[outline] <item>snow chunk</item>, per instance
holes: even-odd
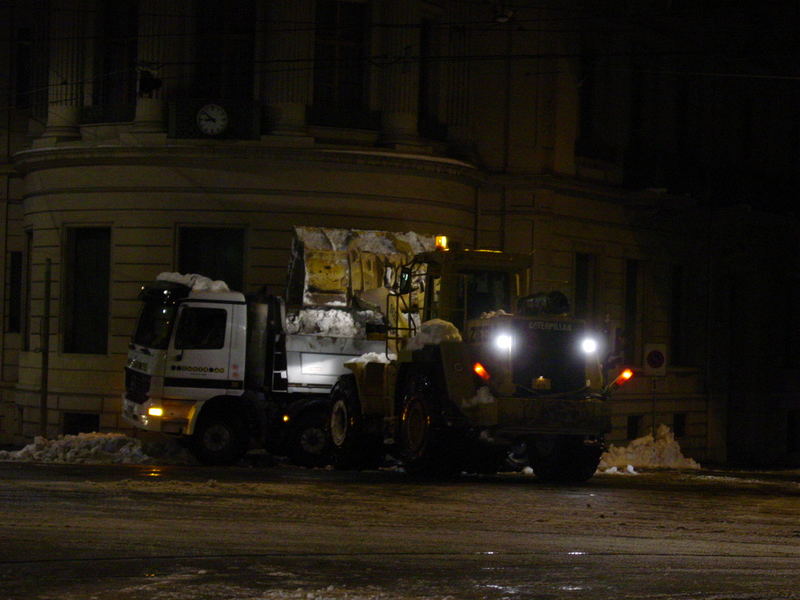
[[[387,364],[393,360],[394,356],[389,356],[385,353],[381,353],[369,352],[357,357],[352,358],[344,363],[345,365],[349,364],[364,363],[362,364],[371,363],[378,363]]]
[[[168,281],[185,285],[195,291],[229,292],[230,290],[226,282],[219,280],[212,280],[205,276],[198,274],[183,274],[175,272],[162,272],[156,278],[156,280]]]
[[[489,386],[481,386],[478,390],[475,396],[467,400],[461,402],[461,408],[469,408],[483,404],[491,404],[497,401],[492,395],[488,387]]]
[[[412,351],[421,349],[426,345],[437,345],[443,342],[461,342],[462,338],[457,328],[450,322],[439,319],[433,319],[422,323],[419,333],[410,338],[406,346],[406,350]]]
[[[495,317],[504,316],[514,316],[510,313],[509,313],[502,309],[495,311],[485,312],[480,315],[479,319],[490,319]]]
[[[286,318],[286,331],[290,334],[309,334],[334,337],[355,338],[364,338],[366,334],[366,324],[378,325],[383,323],[383,315],[378,312],[369,310],[361,311],[349,311],[332,308],[330,309],[303,309],[296,313],[288,314]]]
[[[0,451],[0,461],[113,464],[139,464],[143,463],[182,464],[193,462],[185,450],[172,440],[164,444],[153,444],[146,452],[141,440],[128,437],[120,433],[81,433],[77,435],[65,435],[52,440],[37,436],[32,443],[17,451]],[[151,456],[148,452],[158,456]]]
[[[657,429],[655,439],[651,433],[633,440],[628,446],[622,448],[611,445],[601,458],[600,469],[607,473],[609,468],[625,469],[630,473],[634,467],[655,468],[699,469],[700,465],[694,460],[683,455],[673,433],[667,425],[661,424]]]

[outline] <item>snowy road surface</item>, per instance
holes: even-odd
[[[549,599],[800,599],[800,486],[797,473],[741,473],[701,471],[648,472],[637,475],[600,475],[581,486],[550,486],[520,474],[437,482],[414,481],[397,472],[348,473],[280,467],[215,469],[195,466],[55,465],[0,462],[0,597],[4,599],[114,600],[289,599]]]

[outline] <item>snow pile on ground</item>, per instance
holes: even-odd
[[[421,349],[426,345],[437,345],[443,342],[461,342],[462,338],[457,328],[450,322],[439,319],[433,319],[422,323],[420,330],[414,337],[410,338],[406,346],[406,350],[412,351]]]
[[[304,334],[351,338],[365,338],[367,324],[379,325],[383,323],[383,315],[378,312],[369,310],[359,311],[348,311],[334,308],[332,309],[303,309],[296,313],[288,314],[286,318],[286,331],[290,334]]]
[[[602,455],[599,468],[601,472],[614,473],[623,470],[630,473],[635,467],[648,468],[701,469],[700,465],[694,460],[683,455],[671,429],[667,425],[661,424],[656,431],[655,437],[649,434],[633,440],[625,447],[610,446],[607,452]]]
[[[461,402],[461,408],[469,408],[483,404],[491,404],[497,401],[492,395],[488,387],[489,386],[481,386],[478,390],[475,396],[467,400]]]
[[[175,272],[162,272],[156,278],[156,280],[167,281],[180,284],[185,285],[195,291],[229,292],[230,290],[226,282],[219,280],[212,280],[205,276],[198,274],[183,274]]]
[[[65,435],[52,440],[37,436],[32,443],[17,451],[0,451],[0,461],[111,464],[185,464],[194,462],[186,450],[179,446],[176,441],[152,442],[144,446],[141,440],[131,438],[119,433],[81,433],[76,435]]]

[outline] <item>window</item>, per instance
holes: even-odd
[[[790,453],[800,452],[800,410],[789,410],[787,416],[787,451]]]
[[[21,329],[23,272],[22,253],[12,251],[9,255],[8,290],[7,296],[8,300],[6,331],[10,333],[19,333]]]
[[[673,432],[676,439],[680,439],[686,437],[687,421],[687,413],[675,413],[673,416]]]
[[[594,270],[593,265],[594,261],[594,257],[588,254],[582,253],[576,253],[575,258],[574,301],[574,313],[577,318],[584,319],[588,319],[592,317],[593,309],[593,286]]]
[[[511,311],[509,289],[509,274],[504,272],[482,271],[459,272],[459,294],[458,299],[460,303],[459,309],[465,313],[465,321],[478,318],[484,313],[502,310]]]
[[[638,329],[639,295],[639,282],[640,264],[638,260],[626,259],[625,270],[624,313],[624,359],[627,364],[636,364],[636,341]]]
[[[626,435],[628,440],[632,440],[639,437],[642,425],[643,419],[642,415],[629,415],[627,418],[627,431]]]
[[[687,363],[687,358],[685,349],[684,304],[684,270],[682,266],[673,266],[671,276],[671,296],[669,322],[671,343],[670,346],[671,362],[676,365],[681,365]]]
[[[148,348],[161,349],[167,348],[178,306],[171,304],[167,305],[155,302],[148,302],[143,305],[133,338],[134,343]]]
[[[30,230],[25,230],[25,237],[24,286],[24,296],[23,305],[24,313],[21,318],[22,338],[22,348],[25,352],[30,350],[30,327],[31,299],[32,262],[33,240],[33,232]]]
[[[316,4],[316,23],[314,64],[313,119],[316,124],[343,127],[368,127],[367,90],[368,61],[367,40],[367,5],[363,3],[331,0],[318,0]]]
[[[241,0],[233,4],[220,0],[199,0],[197,4],[197,39],[195,63],[195,91],[198,96],[206,98],[225,98],[251,100],[254,95],[255,69],[255,32],[256,16],[255,3],[251,0]],[[292,27],[290,23],[283,27]]]
[[[103,354],[107,353],[109,302],[110,265],[110,228],[91,227],[89,228],[71,228],[67,230],[66,251],[66,270],[64,296],[64,352],[69,353]]]
[[[138,35],[138,0],[117,0],[113,2],[103,3],[103,10],[98,20],[96,77],[93,98],[93,105],[102,107],[102,115],[98,114],[92,119],[115,121],[131,120],[133,116],[133,108],[136,102],[136,70]]]
[[[175,349],[218,349],[224,347],[227,317],[227,311],[223,309],[196,307],[184,307],[181,313],[175,339]]]
[[[178,268],[183,273],[197,273],[215,280],[224,280],[232,290],[243,290],[244,268],[244,230],[237,228],[186,227],[179,230],[179,253]]]
[[[32,61],[31,48],[32,50],[31,37],[31,28],[24,27],[17,30],[16,45],[15,70],[15,104],[17,108],[30,108],[32,100],[31,95],[32,88],[31,81]]]
[[[65,435],[77,435],[81,433],[89,433],[98,432],[100,428],[100,420],[98,414],[88,413],[81,413],[67,412],[63,414],[63,420],[62,433]]]
[[[439,35],[440,29],[437,23],[430,19],[423,19],[421,24],[420,47],[418,116],[419,122],[418,128],[421,135],[434,139],[445,139],[446,131],[440,120],[439,104],[440,100],[439,92],[440,88],[440,46]]]

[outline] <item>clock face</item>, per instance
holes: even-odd
[[[197,125],[199,129],[203,134],[212,136],[222,134],[227,128],[229,123],[227,111],[222,106],[215,104],[208,104],[199,109],[197,116]]]

